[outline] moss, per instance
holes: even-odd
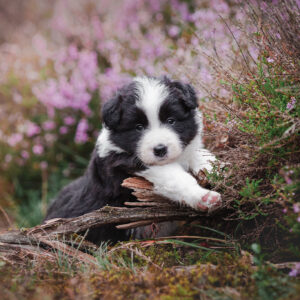
[[[39,262],[33,267],[31,263],[25,264],[22,268],[4,263],[0,264],[0,286],[3,300],[10,299],[11,294],[24,299],[30,298],[39,299],[67,299],[71,298],[90,299],[122,299],[126,298],[133,299],[194,299],[202,296],[206,299],[249,299],[258,298],[260,288],[254,277],[258,269],[252,266],[250,256],[245,252],[239,256],[229,253],[214,253],[208,256],[206,263],[199,260],[195,265],[175,265],[177,260],[184,261],[186,254],[194,259],[201,257],[204,252],[197,250],[178,248],[168,245],[154,245],[145,249],[141,247],[144,255],[148,254],[157,262],[161,261],[169,254],[172,258],[172,266],[161,268],[149,265],[147,269],[143,266],[131,268],[115,265],[109,270],[93,267],[82,268],[77,267],[72,276],[70,272],[65,272],[55,263],[48,263]],[[286,287],[277,294],[286,296],[286,299],[294,299],[299,291],[295,280],[282,274],[270,267],[265,267],[263,276],[272,284],[280,285]],[[123,248],[120,252],[123,256],[129,255]],[[164,253],[162,249],[167,249]]]

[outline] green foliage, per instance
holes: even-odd
[[[251,159],[252,163],[265,171],[259,176],[254,173],[255,179],[246,178],[244,185],[240,187],[239,192],[241,199],[235,199],[235,206],[238,210],[239,214],[242,219],[251,219],[258,215],[265,215],[267,210],[261,207],[266,207],[271,203],[278,202],[279,194],[274,187],[272,193],[270,187],[284,165],[297,162],[296,156],[299,151],[299,125],[297,125],[300,116],[299,93],[300,86],[297,78],[275,62],[270,62],[265,58],[270,55],[266,52],[261,55],[260,61],[257,65],[257,72],[248,78],[248,81],[241,84],[234,84],[232,88],[234,92],[234,100],[239,106],[242,111],[239,115],[237,122],[238,129],[248,134]],[[252,203],[255,207],[251,214],[245,213],[241,206],[248,202]],[[289,197],[290,201],[294,197]]]
[[[300,88],[299,85],[296,91],[290,87],[295,86],[295,78],[286,73],[285,76],[278,75],[286,72],[275,64],[269,64],[263,55],[260,62],[257,66],[258,70],[257,75],[254,75],[246,84],[237,84],[232,86],[234,93],[234,100],[240,105],[244,112],[244,116],[239,121],[239,129],[249,134],[253,134],[258,141],[258,145],[262,146],[275,139],[282,138],[284,133],[293,123],[294,118],[300,117],[299,92]],[[294,107],[290,109],[288,104],[293,96],[296,100]]]
[[[260,197],[261,193],[259,190],[259,185],[262,181],[262,179],[249,181],[249,178],[246,178],[246,186],[243,187],[239,193],[243,198],[245,200],[250,200],[257,197]]]
[[[264,300],[270,300],[282,298],[286,298],[294,292],[294,287],[289,281],[287,277],[280,273],[273,267],[271,265],[264,262],[264,256],[261,251],[261,248],[259,244],[252,244],[251,247],[254,253],[253,262],[257,266],[257,270],[252,275],[256,283],[259,299]]]
[[[26,178],[21,172],[20,177],[15,177],[15,195],[16,199],[24,199],[17,207],[16,217],[16,221],[19,227],[30,227],[35,226],[41,223],[45,215],[47,207],[49,203],[57,194],[62,187],[69,183],[70,179],[64,177],[63,170],[58,170],[50,175],[48,179],[47,175],[41,183],[43,177],[39,177],[36,182],[32,182],[33,178]],[[40,187],[37,190],[36,186]],[[22,184],[19,182],[23,180]]]
[[[238,107],[233,113],[228,113],[227,123],[234,117],[234,124],[238,132],[245,134],[242,138],[243,148],[239,149],[248,155],[243,162],[232,161],[231,169],[235,169],[237,173],[225,171],[222,188],[226,191],[227,186],[232,189],[236,189],[238,194],[233,199],[232,206],[235,210],[237,218],[243,221],[248,221],[258,217],[267,216],[270,210],[282,205],[286,211],[285,218],[274,222],[274,226],[286,228],[289,236],[299,233],[299,214],[294,214],[292,207],[298,202],[297,197],[299,189],[299,182],[296,174],[300,175],[299,160],[299,125],[300,109],[299,96],[300,86],[299,79],[295,74],[295,65],[291,65],[291,69],[272,58],[272,52],[263,50],[256,65],[256,70],[249,70],[249,74],[241,80],[237,78],[232,85],[234,107]],[[293,176],[288,175],[284,168],[292,168]],[[216,179],[214,174],[210,179]],[[298,253],[300,256],[300,247]],[[226,173],[230,173],[229,177]]]
[[[97,260],[98,265],[100,269],[105,270],[109,270],[112,268],[112,264],[109,260],[107,256],[108,248],[108,244],[104,242],[105,243],[101,243],[101,244],[97,250],[97,251],[94,255]]]
[[[19,205],[17,210],[16,221],[19,227],[32,227],[37,225],[41,223],[44,217],[44,213],[43,211],[40,192],[36,190],[28,190],[26,191],[26,195],[30,200],[27,202],[23,202]]]

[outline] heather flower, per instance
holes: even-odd
[[[289,276],[294,277],[296,277],[299,273],[300,275],[300,263],[296,263],[294,269],[291,270],[289,274]]]
[[[38,145],[34,145],[32,148],[33,153],[37,155],[39,155],[43,154],[44,150],[44,147],[40,144],[36,144]]]
[[[227,126],[231,129],[236,126],[237,122],[235,119],[230,120],[227,124]]]
[[[10,154],[6,154],[4,159],[6,163],[9,163],[12,159],[12,155]]]
[[[170,27],[168,31],[169,35],[172,37],[176,37],[180,32],[180,30],[178,26],[173,25],[173,26]]]
[[[48,133],[44,135],[44,138],[45,140],[48,144],[52,144],[56,139],[56,135],[49,133]]]
[[[86,119],[81,119],[77,127],[77,128],[75,136],[75,142],[78,143],[83,143],[87,141],[88,139],[87,131],[88,129],[88,123]]]
[[[12,134],[12,135],[8,137],[7,142],[8,145],[12,147],[16,146],[18,143],[22,141],[23,137],[24,136],[20,133],[16,133]]]
[[[289,276],[294,277],[296,277],[297,276],[299,271],[296,269],[294,269],[289,272]]]
[[[68,116],[64,118],[64,124],[67,125],[73,125],[75,122],[76,121],[75,118],[71,117],[72,116]]]
[[[269,57],[267,58],[267,62],[271,63],[275,62],[273,61],[275,60]]]
[[[28,137],[31,137],[40,133],[41,131],[40,127],[34,123],[30,122],[29,121],[26,125],[26,133]]]
[[[295,106],[296,102],[296,98],[295,97],[291,97],[291,99],[287,104],[286,108],[288,109],[286,110],[292,110]]]
[[[300,211],[300,207],[299,203],[295,203],[294,205],[293,203],[293,209],[295,213],[299,213]]]
[[[109,68],[107,69],[106,69],[105,73],[100,75],[99,78],[100,83],[101,87],[100,90],[102,101],[105,101],[109,99],[116,90],[116,89],[121,87],[124,84],[128,82],[130,77],[128,74],[120,73],[117,72],[113,69]]]
[[[68,128],[65,126],[63,126],[59,128],[59,133],[63,135],[68,133]]]
[[[96,90],[98,86],[97,77],[98,68],[97,55],[96,53],[92,51],[90,52],[86,51],[82,51],[79,56],[78,65],[78,69],[80,72],[83,79],[90,90],[92,91]]]
[[[261,9],[265,12],[267,12],[268,5],[264,2],[262,0],[261,6],[260,4]]]
[[[80,2],[72,8],[72,14],[68,8],[70,1],[59,1],[55,4],[52,22],[56,33],[66,40],[70,38],[78,43],[56,50],[57,54],[52,56],[57,74],[57,78],[49,79],[49,82],[39,84],[32,89],[40,101],[46,105],[49,116],[53,116],[54,108],[60,109],[69,108],[80,110],[88,117],[91,113],[88,106],[93,92],[101,85],[100,94],[103,101],[107,100],[117,87],[123,84],[123,79],[133,74],[138,75],[159,75],[167,70],[169,74],[176,73],[180,78],[184,76],[183,72],[178,72],[178,65],[190,67],[189,76],[214,84],[215,80],[209,80],[209,77],[198,73],[209,64],[205,56],[195,58],[191,54],[191,45],[199,45],[199,41],[194,37],[188,42],[185,36],[180,37],[180,30],[184,32],[186,22],[193,22],[198,32],[197,36],[216,40],[216,49],[223,55],[232,50],[230,35],[218,16],[221,12],[224,18],[228,17],[230,12],[236,9],[223,1],[217,0],[210,1],[208,7],[203,7],[191,13],[188,4],[178,0],[163,1],[153,0],[148,2],[138,1],[124,1],[111,11],[111,18],[102,20],[98,17],[105,12],[104,8],[110,5],[109,1],[104,0],[107,5],[95,5],[95,14],[88,19],[83,18],[79,25],[75,16],[81,16],[85,8],[85,1]],[[174,43],[166,38],[165,34],[153,19],[163,22],[163,12],[166,4],[170,5],[171,15],[168,25],[170,37],[178,37],[176,51],[170,55],[170,50]],[[103,73],[98,73],[98,54],[109,63],[111,74]],[[248,49],[255,59],[257,55],[257,49]],[[183,50],[182,60],[178,60],[177,50]],[[109,30],[113,25],[118,33],[114,36],[114,31]],[[142,28],[149,28],[145,34]],[[239,36],[240,32],[235,32],[235,36]],[[98,53],[90,50],[96,48]],[[236,13],[242,14],[238,9]],[[180,28],[175,24],[181,24]],[[127,54],[124,58],[124,50]],[[109,78],[110,74],[114,78]]]
[[[41,169],[43,170],[47,169],[48,165],[49,164],[45,161],[42,161],[40,164]]]
[[[42,126],[44,130],[48,131],[49,130],[53,130],[55,127],[55,122],[50,120],[46,121],[45,121]]]
[[[18,104],[22,102],[23,98],[21,94],[17,92],[13,92],[12,96],[14,101],[14,102]]]
[[[226,14],[230,13],[230,9],[228,3],[227,5],[226,1],[214,0],[216,1],[211,1],[213,2],[212,7],[219,13]]]
[[[39,34],[35,34],[32,39],[32,45],[33,47],[36,51],[41,57],[48,57],[50,54],[48,50],[47,39],[46,41],[45,37],[38,33]]]
[[[74,60],[78,59],[78,54],[79,56],[78,50],[76,46],[72,44],[73,45],[70,45],[67,51],[68,51],[68,55],[71,60]]]
[[[289,185],[293,183],[293,180],[286,174],[284,174],[284,178],[287,184],[289,184]]]
[[[21,155],[24,159],[28,159],[29,157],[29,155],[28,151],[24,150],[21,151]]]
[[[91,93],[95,91],[98,87],[98,69],[97,54],[92,51],[83,50],[79,52],[75,46],[71,46],[65,49],[57,56],[52,58],[56,61],[55,68],[59,78],[51,78],[44,82],[39,83],[33,86],[32,90],[35,96],[47,107],[49,117],[53,116],[53,112],[54,108],[61,110],[67,108],[72,108],[76,110],[80,110],[87,115],[92,114],[88,106],[91,99]]]

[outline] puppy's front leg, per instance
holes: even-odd
[[[213,169],[213,162],[217,161],[216,157],[209,150],[202,148],[195,150],[190,159],[190,168],[192,172],[196,175],[197,175],[200,170],[204,170],[205,168],[210,173]]]
[[[195,178],[185,171],[181,165],[177,163],[172,163],[167,165],[157,166],[152,166],[145,170],[137,173],[137,175],[142,176],[154,184],[154,192],[169,199],[180,203],[184,203],[196,209],[202,210],[206,210],[220,205],[221,201],[221,197],[219,193],[205,189],[199,186]]]

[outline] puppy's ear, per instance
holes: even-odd
[[[174,81],[165,76],[161,79],[163,83],[171,88],[172,91],[174,89],[179,91],[182,95],[181,99],[184,105],[189,109],[194,109],[198,107],[197,99],[195,90],[194,89],[190,84],[185,84],[179,81]]]
[[[178,81],[174,81],[173,83],[174,87],[181,91],[183,93],[183,97],[182,99],[183,103],[186,107],[190,109],[194,109],[197,108],[198,105],[197,100],[196,93],[193,87],[189,84],[185,84]]]
[[[122,96],[119,94],[105,103],[102,109],[102,119],[105,125],[110,129],[115,129],[119,123],[121,118],[122,112]]]

